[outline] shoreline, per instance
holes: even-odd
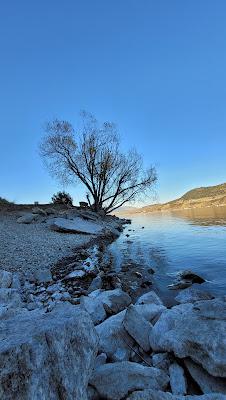
[[[215,298],[192,287],[180,291],[176,298],[176,305],[166,306],[155,290],[154,279],[149,283],[143,274],[144,270],[140,264],[140,272],[137,264],[123,265],[120,271],[114,271],[110,259],[106,258],[109,244],[119,237],[123,230],[123,225],[129,221],[111,217],[81,224],[81,217],[57,219],[49,227],[71,231],[75,222],[76,230],[85,228],[90,231],[101,226],[101,231],[74,250],[74,254],[59,259],[52,267],[37,271],[39,273],[28,277],[22,282],[17,273],[0,270],[0,313],[2,346],[0,352],[3,367],[0,376],[0,397],[7,399],[19,398],[23,400],[43,398],[61,399],[96,400],[104,399],[115,400],[217,400],[226,400],[226,388],[226,321],[222,316],[226,311],[226,301],[222,298]],[[143,285],[139,293],[130,289],[135,280]],[[60,238],[65,237],[66,233],[55,232]],[[192,279],[199,277],[193,273]],[[185,277],[192,273],[186,271]],[[70,237],[78,235],[70,233]],[[155,272],[150,271],[150,277]]]

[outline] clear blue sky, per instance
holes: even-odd
[[[79,111],[85,109],[95,114],[98,119],[115,121],[120,129],[123,147],[135,146],[143,155],[145,164],[153,163],[157,166],[159,177],[157,189],[159,200],[164,201],[177,197],[192,187],[222,183],[226,180],[226,0],[67,0],[2,0],[0,13],[0,195],[19,202],[48,201],[54,191],[62,188],[48,174],[43,167],[37,152],[44,122],[56,117],[69,120],[76,124]],[[81,197],[81,188],[67,188],[77,200]]]

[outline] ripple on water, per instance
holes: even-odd
[[[185,269],[190,269],[202,276],[208,281],[198,287],[201,289],[211,291],[213,294],[224,295],[226,287],[226,207],[218,207],[216,211],[213,207],[206,210],[186,210],[185,212],[163,213],[132,216],[132,225],[127,226],[124,232],[116,242],[112,243],[109,249],[113,260],[113,266],[115,270],[119,271],[122,265],[129,262],[137,264],[146,268],[152,268],[156,269],[155,280],[158,289],[165,298],[171,298],[176,294],[167,289],[167,285],[171,284],[174,279],[177,272]],[[129,237],[124,236],[129,233]]]

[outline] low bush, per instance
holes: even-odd
[[[52,203],[55,204],[68,205],[72,206],[73,204],[73,200],[69,193],[67,193],[63,191],[59,191],[59,192],[53,195],[52,198]]]

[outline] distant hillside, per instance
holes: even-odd
[[[193,189],[184,194],[181,198],[162,204],[149,205],[135,210],[131,210],[130,214],[143,213],[178,210],[197,208],[202,208],[214,206],[221,206],[226,205],[226,183],[214,186],[204,187]]]
[[[187,200],[196,199],[200,199],[205,197],[209,197],[222,196],[226,195],[226,183],[224,183],[219,185],[206,187],[202,187],[190,190],[181,197],[181,199]]]

